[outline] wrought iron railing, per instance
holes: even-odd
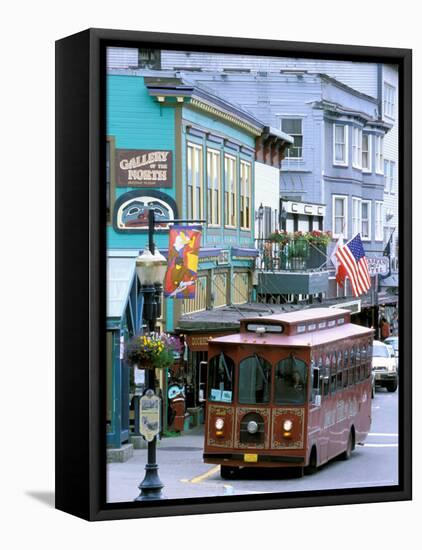
[[[311,243],[306,239],[297,238],[295,239],[289,239],[283,243],[274,242],[267,239],[256,239],[255,245],[259,252],[256,268],[261,271],[316,271],[326,268],[327,262],[327,247],[323,245]]]

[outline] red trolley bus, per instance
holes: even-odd
[[[239,334],[215,338],[208,343],[208,386],[207,391],[204,457],[206,463],[221,465],[221,477],[226,478],[234,477],[240,467],[302,467],[305,473],[314,473],[320,465],[341,454],[348,459],[356,444],[364,441],[371,426],[371,367],[373,330],[352,324],[348,310],[326,308],[315,308],[298,312],[242,319]]]

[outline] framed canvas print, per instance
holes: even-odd
[[[89,520],[98,520],[401,500],[411,499],[411,50],[92,29],[56,42],[56,218],[57,224],[56,507]]]

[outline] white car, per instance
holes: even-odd
[[[397,363],[394,350],[391,346],[379,341],[374,341],[373,344],[372,370],[375,376],[375,383],[377,386],[386,387],[389,392],[395,392],[398,384]]]

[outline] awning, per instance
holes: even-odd
[[[135,257],[126,258],[120,257],[108,257],[107,262],[107,321],[114,319],[119,321],[123,317],[128,302],[131,289],[134,281],[135,273]]]

